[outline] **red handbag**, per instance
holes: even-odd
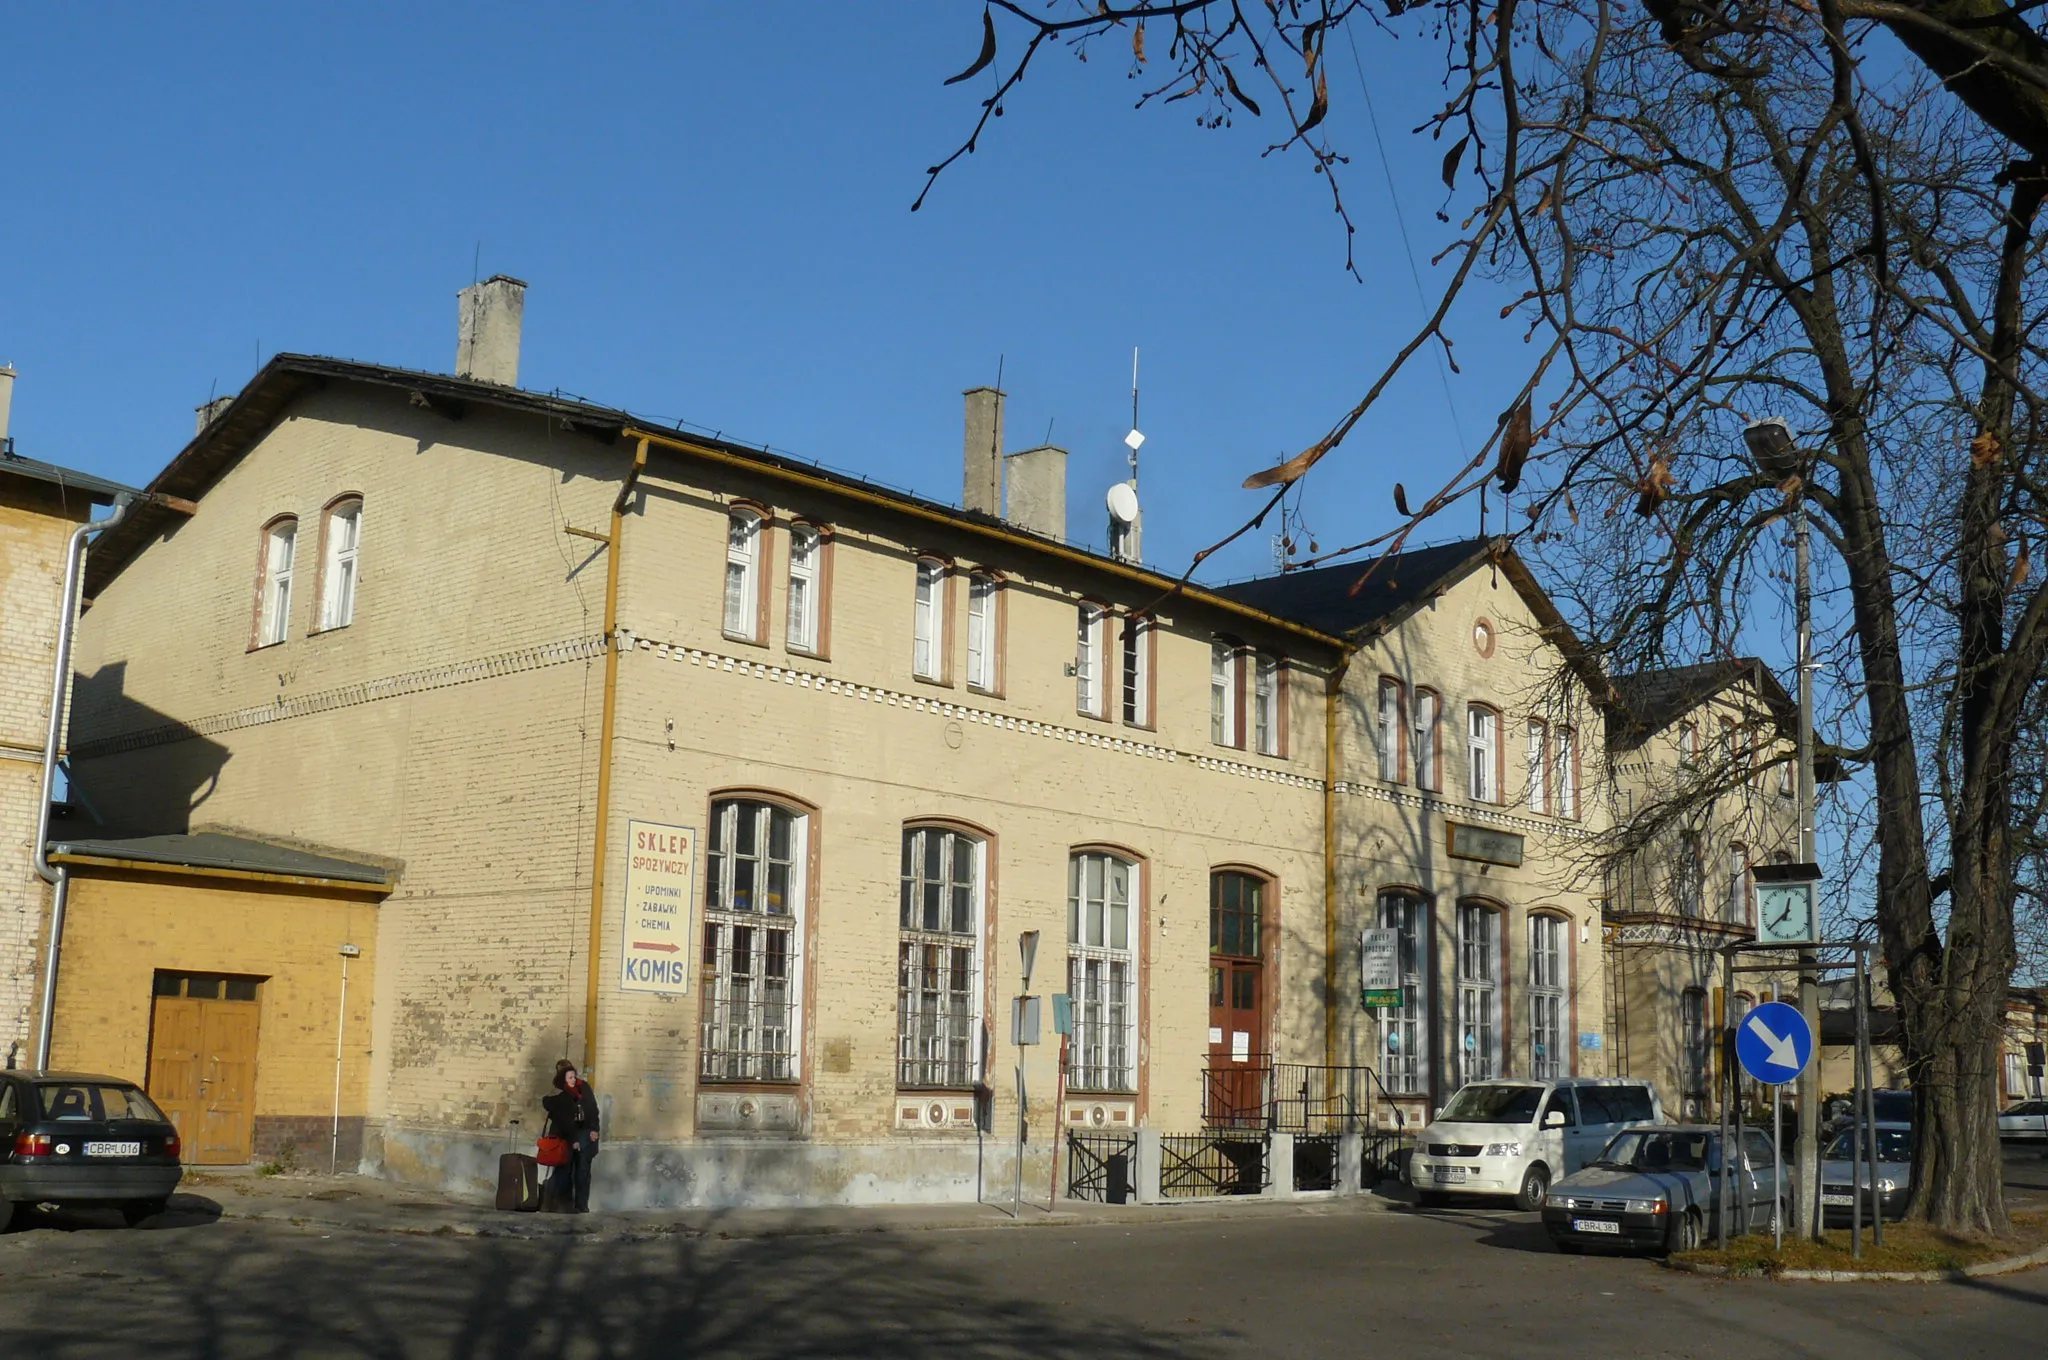
[[[550,1136],[543,1136],[537,1140],[536,1160],[539,1165],[549,1167],[558,1167],[568,1163],[570,1156],[570,1146],[566,1139]]]

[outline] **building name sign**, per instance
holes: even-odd
[[[697,829],[629,820],[620,988],[627,991],[681,994],[689,990]]]
[[[1452,857],[1517,868],[1523,864],[1525,838],[1520,834],[1476,825],[1447,822],[1448,852]]]
[[[1366,1008],[1398,1007],[1403,1003],[1404,997],[1399,968],[1399,931],[1388,928],[1371,928],[1361,931],[1361,1005]]]

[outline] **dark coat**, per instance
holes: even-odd
[[[589,1082],[580,1083],[577,1093],[558,1091],[542,1099],[542,1106],[548,1117],[550,1132],[570,1142],[572,1150],[586,1157],[597,1154],[600,1117],[598,1103]]]

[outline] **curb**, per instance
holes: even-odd
[[[1732,1279],[1755,1279],[1831,1283],[1892,1282],[1907,1283],[1933,1283],[1956,1282],[2015,1273],[2048,1263],[2048,1245],[2024,1255],[1947,1270],[1895,1271],[1787,1270],[1740,1269],[1706,1263],[1677,1262],[1667,1258],[1662,1262],[1667,1269],[1709,1277]]]

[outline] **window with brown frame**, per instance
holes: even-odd
[[[1544,719],[1532,717],[1527,722],[1527,754],[1528,804],[1531,810],[1538,813],[1549,813],[1550,807],[1551,773],[1548,726]]]
[[[1435,690],[1417,686],[1412,695],[1412,725],[1410,747],[1410,764],[1417,789],[1430,792],[1442,792],[1442,699]]]
[[[816,525],[799,521],[790,525],[789,544],[786,646],[792,652],[822,657],[826,650],[826,613],[829,607],[830,567],[830,532]]]
[[[946,826],[909,826],[903,832],[899,927],[899,1087],[964,1089],[980,1079],[981,959],[986,841]]]
[[[1084,601],[1077,605],[1076,621],[1077,625],[1074,671],[1076,682],[1076,711],[1083,716],[1106,720],[1110,679],[1106,639],[1107,629],[1107,612],[1101,605]]]
[[[1561,1078],[1569,1074],[1569,1051],[1566,1030],[1570,948],[1567,922],[1556,915],[1533,913],[1529,916],[1530,1076],[1540,1080]]]
[[[1004,599],[1001,579],[984,571],[969,575],[967,637],[967,686],[982,693],[995,694],[1000,693],[1003,638]]]
[[[762,548],[764,516],[749,507],[732,507],[728,517],[728,535],[723,608],[723,633],[734,640],[756,643],[762,642]]]
[[[280,644],[288,638],[295,571],[297,520],[290,515],[272,521],[265,527],[262,538],[254,646],[265,647]]]
[[[1499,803],[1499,768],[1501,756],[1499,714],[1488,705],[1473,703],[1468,706],[1468,744],[1469,796],[1474,802]]]
[[[798,810],[756,799],[732,798],[712,803],[703,918],[701,1076],[704,1081],[789,1082],[800,1076],[803,971],[802,956],[806,914],[809,818]]]
[[[1403,781],[1403,753],[1405,745],[1405,690],[1402,682],[1391,677],[1381,677],[1378,688],[1378,714],[1376,738],[1379,777],[1384,781],[1398,783]]]
[[[1285,698],[1286,692],[1285,667],[1277,656],[1253,651],[1250,655],[1252,676],[1250,704],[1253,748],[1260,754],[1272,757],[1285,757]]]
[[[1155,628],[1151,621],[1141,616],[1126,616],[1122,622],[1121,645],[1122,658],[1121,679],[1121,720],[1128,726],[1147,728],[1152,727],[1152,655],[1155,644]]]
[[[949,626],[949,597],[947,564],[938,559],[921,556],[916,562],[913,623],[913,674],[916,679],[943,683],[946,679]]]
[[[1574,821],[1579,817],[1579,755],[1575,727],[1559,725],[1549,734],[1553,767],[1550,780],[1557,816]]]
[[[1243,743],[1241,713],[1241,651],[1234,642],[1223,638],[1212,639],[1210,688],[1211,710],[1211,740],[1214,745],[1242,748]]]
[[[331,503],[323,514],[320,592],[320,630],[325,631],[348,626],[353,620],[359,577],[359,554],[364,502],[360,496],[348,496]]]

